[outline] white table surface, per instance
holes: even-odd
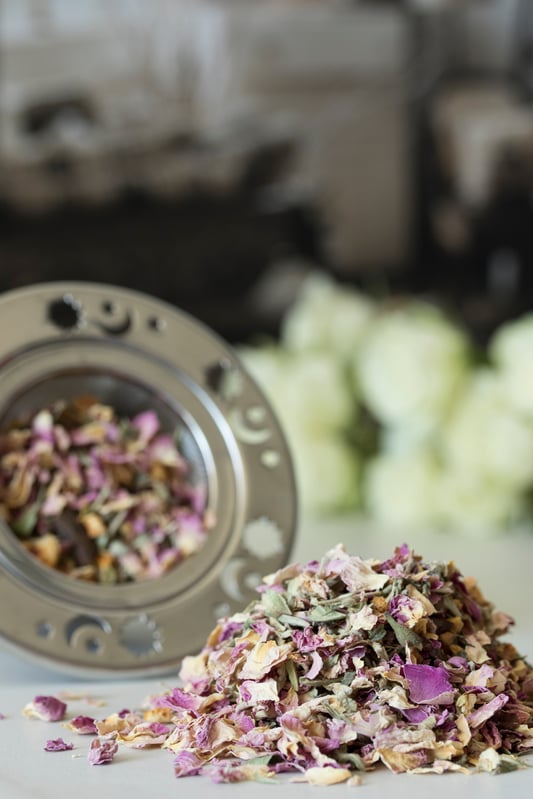
[[[274,785],[247,782],[229,785],[214,785],[208,777],[174,778],[171,753],[159,750],[138,750],[122,747],[112,764],[100,767],[90,766],[85,758],[90,737],[73,735],[61,726],[28,719],[22,716],[22,708],[37,694],[57,694],[67,690],[106,701],[105,707],[93,707],[85,700],[68,701],[69,713],[102,716],[125,708],[138,708],[145,697],[177,683],[173,677],[130,681],[85,681],[50,670],[0,648],[0,710],[6,717],[0,721],[0,799],[109,799],[175,795],[190,797],[247,796],[251,795],[301,799],[316,796],[326,789],[293,782],[286,775]],[[425,533],[406,534],[391,530],[381,530],[348,517],[320,521],[302,520],[291,559],[303,561],[322,555],[326,549],[342,540],[349,552],[366,557],[384,557],[391,554],[395,545],[406,542],[426,559],[453,560],[463,574],[475,576],[486,597],[515,618],[516,624],[508,638],[531,661],[533,657],[533,529],[486,539],[476,539],[447,534]],[[395,775],[382,768],[364,775],[361,787],[340,785],[327,788],[331,796],[344,796],[358,790],[365,799],[377,799],[389,795],[399,799],[421,799],[429,794],[435,799],[468,799],[475,796],[500,798],[529,799],[533,796],[533,757],[523,760],[529,767],[507,774],[494,776],[487,774]],[[74,743],[76,748],[68,752],[49,753],[42,751],[46,740],[60,736]]]

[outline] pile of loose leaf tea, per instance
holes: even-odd
[[[261,597],[244,611],[219,621],[200,654],[184,659],[180,675],[186,686],[150,700],[147,719],[170,723],[163,745],[175,753],[174,767],[177,777],[209,771],[215,780],[231,781],[268,777],[278,772],[297,771],[310,782],[325,784],[357,778],[356,774],[382,763],[394,772],[499,771],[519,767],[516,756],[533,749],[533,670],[511,644],[499,640],[513,621],[486,600],[473,580],[464,578],[453,563],[426,563],[404,544],[385,562],[350,556],[340,544],[319,561],[288,566],[262,580]],[[135,739],[134,730],[118,731],[118,740]]]
[[[318,561],[289,565],[263,579],[259,599],[237,614],[220,619],[200,653],[183,659],[180,686],[146,699],[141,709],[124,709],[100,719],[84,716],[68,717],[67,704],[54,697],[37,697],[23,709],[26,716],[47,721],[64,720],[64,725],[73,735],[92,736],[86,759],[92,765],[111,763],[123,747],[158,748],[173,752],[175,775],[180,777],[209,774],[214,781],[268,780],[282,772],[296,772],[292,779],[323,785],[345,782],[359,784],[362,772],[383,764],[394,772],[429,773],[486,771],[494,773],[521,767],[517,756],[533,750],[533,670],[511,644],[499,640],[513,621],[484,598],[474,581],[463,577],[453,563],[426,563],[404,544],[384,561],[351,557],[340,544]],[[71,750],[71,742],[60,738],[46,742],[46,751]]]
[[[158,577],[200,549],[204,544],[213,520],[206,506],[206,486],[193,482],[191,465],[180,450],[179,433],[170,434],[163,431],[157,414],[151,409],[130,418],[121,417],[114,408],[91,397],[80,397],[69,402],[60,400],[37,412],[24,424],[13,424],[0,435],[0,516],[11,528],[26,549],[46,565],[76,578],[103,583],[115,584]]]

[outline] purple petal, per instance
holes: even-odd
[[[34,713],[40,718],[45,721],[58,721],[63,719],[67,709],[67,705],[56,697],[40,695],[34,698],[32,705]]]
[[[404,675],[408,682],[410,698],[415,704],[451,704],[454,700],[454,695],[453,688],[448,678],[447,673],[444,668],[425,665],[413,664],[406,663],[403,669]]]
[[[139,430],[140,440],[147,443],[158,431],[160,426],[159,420],[156,413],[152,410],[147,410],[147,411],[140,413],[132,419],[132,425]]]
[[[188,750],[182,750],[177,756],[174,761],[174,768],[176,777],[191,776],[198,775],[202,769],[203,761],[194,753]]]
[[[47,741],[44,747],[44,751],[50,752],[57,751],[63,751],[72,750],[74,747],[72,743],[67,743],[61,737],[56,739],[51,739]]]
[[[77,733],[82,735],[89,734],[96,734],[97,730],[94,719],[88,716],[78,715],[69,722],[67,726]]]
[[[89,763],[92,765],[102,765],[112,762],[113,759],[118,750],[118,745],[114,737],[112,738],[97,738],[91,741],[90,747],[87,755]]]
[[[479,727],[490,718],[509,701],[509,696],[505,694],[499,694],[487,703],[478,708],[468,715],[467,720],[471,727]]]

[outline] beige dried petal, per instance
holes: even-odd
[[[59,692],[58,697],[65,701],[83,701],[92,706],[99,707],[103,707],[107,705],[107,701],[98,697],[94,697],[90,694],[86,693],[81,693],[67,689]]]
[[[153,708],[150,708],[144,711],[143,717],[146,722],[158,722],[163,723],[171,721],[174,711],[169,707],[157,707]]]
[[[168,737],[168,729],[163,731],[154,731],[151,726],[152,722],[144,722],[137,723],[133,728],[118,734],[118,740],[136,748],[145,748],[155,746],[160,747]]]
[[[457,710],[462,713],[466,715],[472,711],[475,705],[476,701],[476,696],[473,692],[468,694],[462,694],[458,697],[456,702]]]
[[[26,462],[27,456],[25,452],[11,451],[4,454],[0,460],[0,464],[2,468],[8,470],[17,468],[20,465]]]
[[[434,752],[435,758],[439,760],[450,760],[459,758],[463,754],[464,748],[462,743],[458,741],[449,741],[445,742],[440,742],[435,745]]]
[[[87,417],[104,422],[111,422],[113,419],[113,407],[97,402],[91,401],[86,408]]]
[[[64,474],[61,472],[56,472],[52,480],[48,486],[46,494],[47,498],[48,497],[54,496],[60,493],[63,487],[64,483]]]
[[[165,466],[159,463],[153,463],[150,468],[149,472],[150,476],[154,481],[158,481],[162,483],[166,483],[168,479],[168,474],[167,470]]]
[[[490,747],[480,753],[477,764],[479,770],[489,772],[496,772],[499,768],[501,759],[500,756],[494,748]]]
[[[413,774],[427,774],[431,773],[442,774],[446,772],[453,772],[465,774],[469,774],[472,772],[467,768],[449,760],[442,760],[436,759],[429,765],[415,768],[409,771]]]
[[[69,576],[76,579],[81,580],[92,582],[96,580],[97,575],[97,571],[96,567],[92,563],[87,565],[71,568],[68,572]]]
[[[425,612],[425,615],[431,615],[436,613],[436,609],[429,599],[422,593],[413,585],[409,584],[406,589],[406,593],[410,598],[414,599],[421,604]]]
[[[293,649],[293,644],[283,644],[279,645],[274,641],[270,640],[265,642],[258,642],[252,649],[239,673],[240,679],[260,679],[268,673],[273,667],[286,660],[289,654]]]
[[[477,664],[481,664],[485,662],[490,659],[488,654],[482,645],[476,640],[472,638],[472,643],[467,644],[465,648],[466,657],[470,660]]]
[[[129,713],[122,717],[118,713],[114,713],[102,720],[96,720],[95,723],[99,735],[107,735],[114,732],[118,733],[122,736],[126,735],[139,724],[143,722],[142,716],[135,713]]]
[[[25,548],[34,555],[44,564],[50,567],[56,567],[59,561],[61,553],[61,544],[55,535],[49,533],[40,537],[31,539],[24,543]]]
[[[102,505],[99,512],[103,515],[109,514],[124,510],[127,510],[139,504],[140,500],[140,496],[128,495],[109,501]]]
[[[378,621],[378,617],[372,611],[371,607],[364,605],[359,611],[350,613],[348,617],[348,622],[352,630],[359,630],[368,631],[374,628]],[[386,606],[382,609],[385,610]]]
[[[457,733],[458,739],[463,746],[467,746],[471,739],[472,735],[470,728],[465,715],[461,714],[456,718],[456,723]]]
[[[103,520],[97,513],[92,512],[83,515],[80,517],[80,521],[89,537],[95,539],[104,534],[106,530],[106,526]]]
[[[183,658],[181,668],[179,674],[180,678],[186,683],[190,681],[194,682],[205,677],[209,676],[207,668],[207,653],[201,653],[195,656],[186,656]]]
[[[423,749],[407,752],[398,751],[394,749],[385,748],[377,750],[380,759],[389,769],[395,773],[399,773],[411,771],[426,765],[428,761],[429,755],[427,751]]]
[[[85,441],[95,443],[100,443],[106,441],[107,431],[107,425],[99,421],[94,421],[82,426],[78,429],[78,433],[82,436]]]
[[[5,502],[8,507],[13,509],[22,507],[27,504],[31,494],[34,478],[29,469],[22,467],[17,470],[9,484],[5,493]]]
[[[253,680],[246,680],[242,682],[241,687],[245,689],[246,693],[250,695],[250,698],[245,700],[249,703],[254,704],[258,702],[267,702],[269,701],[278,702],[279,698],[277,685],[277,681],[273,679],[268,679],[257,682]]]
[[[406,692],[404,688],[396,684],[393,688],[381,690],[377,695],[377,698],[381,703],[386,704],[393,708],[400,709],[405,709],[417,707],[408,700]]]
[[[346,782],[351,776],[351,771],[345,768],[338,768],[331,766],[324,766],[322,767],[312,767],[306,770],[304,776],[306,781],[311,784],[320,786],[337,784],[339,783]]]

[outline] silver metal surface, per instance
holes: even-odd
[[[256,594],[254,590],[262,575],[281,567],[288,558],[296,528],[296,494],[291,460],[282,431],[265,398],[230,346],[203,324],[174,307],[146,295],[114,286],[78,282],[41,284],[7,293],[0,297],[0,427],[59,398],[71,399],[87,392],[113,405],[122,416],[153,408],[166,428],[182,427],[185,450],[196,479],[206,481],[209,507],[217,520],[202,550],[160,578],[122,585],[87,584],[45,566],[25,550],[7,524],[0,523],[0,641],[26,655],[57,668],[90,677],[161,674],[176,670],[183,655],[197,651],[220,616],[242,609]]]

